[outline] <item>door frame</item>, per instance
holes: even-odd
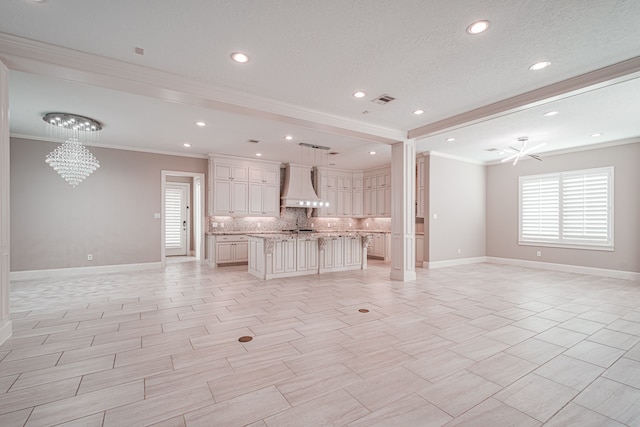
[[[195,255],[196,260],[202,265],[205,261],[205,218],[205,173],[198,173],[181,171],[161,170],[161,212],[164,212],[165,198],[165,190],[168,176],[172,176],[189,177],[193,178],[191,205],[193,208],[193,231]],[[162,268],[166,268],[165,237],[165,231],[163,213],[161,213],[161,219],[160,224],[161,234],[160,251]]]
[[[183,201],[187,208],[185,220],[186,222],[186,230],[184,245],[185,243],[185,251],[184,256],[192,256],[191,245],[191,240],[192,224],[191,217],[194,216],[191,211],[192,203],[191,204],[192,192],[192,187],[191,182],[183,182],[165,181],[165,197],[167,187],[186,189],[186,199]],[[170,256],[167,254],[166,241],[166,218],[162,218],[163,226],[165,230],[165,256]],[[163,212],[167,211],[166,210],[165,201],[163,204]]]

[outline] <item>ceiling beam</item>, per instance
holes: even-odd
[[[297,107],[289,104],[245,93],[205,84],[174,74],[100,56],[23,38],[0,32],[0,58],[13,70],[56,78],[71,82],[91,85],[183,104],[191,105],[285,123],[322,132],[363,140],[388,144],[393,144],[406,138],[406,131],[377,126],[318,111]]]
[[[472,110],[431,123],[409,131],[407,137],[419,139],[435,135],[445,131],[450,131],[534,107],[593,90],[640,77],[640,55],[633,58],[565,80]]]

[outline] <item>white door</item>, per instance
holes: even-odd
[[[164,214],[165,222],[165,256],[184,256],[188,255],[188,241],[190,222],[189,220],[190,184],[186,183],[171,183],[167,182],[165,188],[165,210]]]

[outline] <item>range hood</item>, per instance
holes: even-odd
[[[309,166],[287,163],[286,166],[284,186],[281,198],[281,207],[310,208],[316,208],[325,205],[317,195],[313,187],[311,179],[311,166]]]

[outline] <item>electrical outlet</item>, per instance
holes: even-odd
[[[257,227],[260,228],[261,228],[261,223],[257,223]]]
[[[154,219],[159,219],[161,218],[161,214],[159,213],[154,213]]]
[[[328,227],[331,228],[331,223],[328,223]]]
[[[461,254],[461,250],[459,247],[457,250],[458,255],[459,254]]]
[[[225,224],[224,223],[220,223],[220,227],[223,228],[225,227]]]
[[[92,254],[88,254],[87,256],[87,260],[90,261],[94,260],[93,259],[93,255]]]
[[[218,227],[218,223],[216,222],[212,222],[211,225],[213,228],[217,228]]]
[[[541,255],[541,251],[537,251],[536,254],[537,257],[540,257]]]
[[[433,215],[433,219],[436,220],[437,220],[437,215],[435,212]]]

